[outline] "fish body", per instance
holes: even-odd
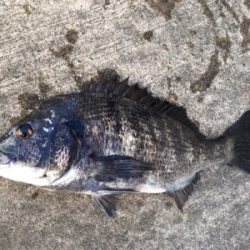
[[[117,83],[95,83],[87,86],[83,92],[54,97],[44,102],[26,118],[13,126],[7,134],[1,139],[0,148],[0,176],[14,180],[28,183],[49,189],[83,193],[92,195],[96,202],[105,213],[111,216],[115,210],[113,195],[126,192],[157,193],[166,193],[175,199],[177,205],[181,210],[199,177],[202,170],[214,164],[221,163],[235,165],[248,171],[248,155],[242,158],[242,150],[245,150],[243,137],[248,133],[249,118],[247,114],[221,137],[214,139],[206,139],[189,120],[184,109],[150,96],[145,89],[139,89],[138,86],[130,87],[124,82]],[[235,147],[237,141],[244,146]]]

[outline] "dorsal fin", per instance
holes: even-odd
[[[154,97],[148,92],[146,88],[141,88],[138,84],[132,85],[133,86],[128,85],[128,78],[119,82],[115,81],[99,82],[92,82],[85,85],[82,89],[83,93],[87,91],[92,93],[101,94],[106,94],[112,96],[118,96],[126,98],[134,101],[142,105],[153,112],[158,112],[166,115],[180,122],[191,129],[197,134],[202,137],[204,136],[199,133],[199,130],[195,124],[191,122],[187,115],[186,111],[183,107],[179,107],[166,101],[156,97]]]

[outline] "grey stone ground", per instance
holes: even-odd
[[[79,91],[82,84],[105,69],[113,69],[124,78],[129,76],[131,84],[138,82],[156,95],[186,107],[190,118],[198,124],[202,132],[210,137],[219,135],[243,113],[250,108],[250,0],[125,0],[121,1],[103,0],[63,0],[25,1],[1,0],[0,8],[0,133],[4,132],[11,123],[28,112],[39,100],[57,94]],[[250,249],[250,177],[238,170],[215,166],[204,174],[201,181],[193,195],[186,205],[184,213],[179,213],[163,195],[125,195],[120,198],[118,216],[110,221],[96,208],[89,197],[73,194],[64,194],[45,191],[26,185],[0,179],[0,249]]]

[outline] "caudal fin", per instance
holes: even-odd
[[[229,140],[231,140],[232,145],[230,161],[229,160],[229,165],[235,166],[249,173],[250,173],[250,111],[247,111],[235,124],[226,131],[226,136],[228,136]]]

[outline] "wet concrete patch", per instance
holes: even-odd
[[[19,95],[18,99],[19,103],[24,110],[27,110],[32,109],[40,104],[40,100],[41,101],[38,95],[36,94],[29,93],[25,93],[20,95]]]
[[[201,76],[198,80],[193,83],[192,83],[190,87],[192,92],[202,92],[209,88],[212,83],[213,80],[219,72],[220,62],[218,56],[218,51],[216,51],[214,55],[211,56],[210,61],[210,62],[207,69]]]
[[[121,77],[116,71],[116,70],[108,68],[106,68],[98,71],[96,76],[92,77],[90,81],[84,81],[86,82],[81,81],[77,82],[77,85],[80,91],[84,89],[85,85],[93,83],[101,82],[105,84],[111,82],[118,83],[123,80],[125,80],[126,79],[121,79]]]
[[[59,57],[65,58],[71,54],[73,50],[73,46],[69,44],[66,44],[66,45],[59,48],[58,49],[50,48],[50,50],[53,54],[54,56]]]
[[[18,96],[18,102],[21,108],[21,110],[20,115],[15,116],[15,115],[11,117],[10,122],[13,124],[19,121],[27,116],[33,109],[38,107],[42,100],[40,98],[37,94],[31,93],[24,93]]]
[[[230,54],[232,44],[230,39],[228,35],[227,36],[221,37],[216,37],[216,43],[217,47],[223,50],[224,52],[223,58],[224,62],[226,62]]]
[[[150,41],[152,40],[153,36],[153,31],[146,31],[145,33],[144,31],[143,37],[145,40]]]
[[[65,61],[69,69],[69,71],[75,81],[77,85],[81,85],[82,84],[82,80],[81,77],[79,77],[75,69],[75,68],[74,64],[70,58],[70,54],[73,52],[74,46],[70,44],[66,44],[65,46],[59,47],[59,49],[50,48],[50,50],[54,56],[61,58]]]
[[[181,2],[183,0],[145,0],[151,7],[156,9],[162,13],[165,17],[167,20],[171,19],[171,13],[175,7],[177,3]]]
[[[41,77],[37,80],[39,80],[38,86],[41,94],[43,98],[46,97],[47,97],[48,91],[49,93],[52,89],[52,87],[44,82],[44,78],[43,80]]]
[[[70,31],[69,29],[65,35],[66,38],[69,43],[74,44],[76,43],[79,38],[78,32],[75,30],[74,29],[70,29]]]
[[[25,3],[22,7],[23,7],[24,11],[27,16],[31,15],[32,12],[31,11],[29,4]]]
[[[242,23],[240,25],[240,30],[243,37],[242,46],[243,51],[245,52],[249,50],[250,38],[250,19],[249,19],[245,17],[244,16]]]
[[[203,12],[206,16],[211,22],[214,25],[212,26],[216,26],[216,23],[215,18],[213,13],[208,6],[205,0],[197,0],[200,4],[202,6]]]
[[[237,22],[239,22],[239,18],[238,16],[232,7],[228,2],[229,1],[224,0],[220,0],[220,1],[227,10],[233,17]]]
[[[249,10],[250,8],[250,1],[249,0],[245,0],[244,3],[246,5]]]

